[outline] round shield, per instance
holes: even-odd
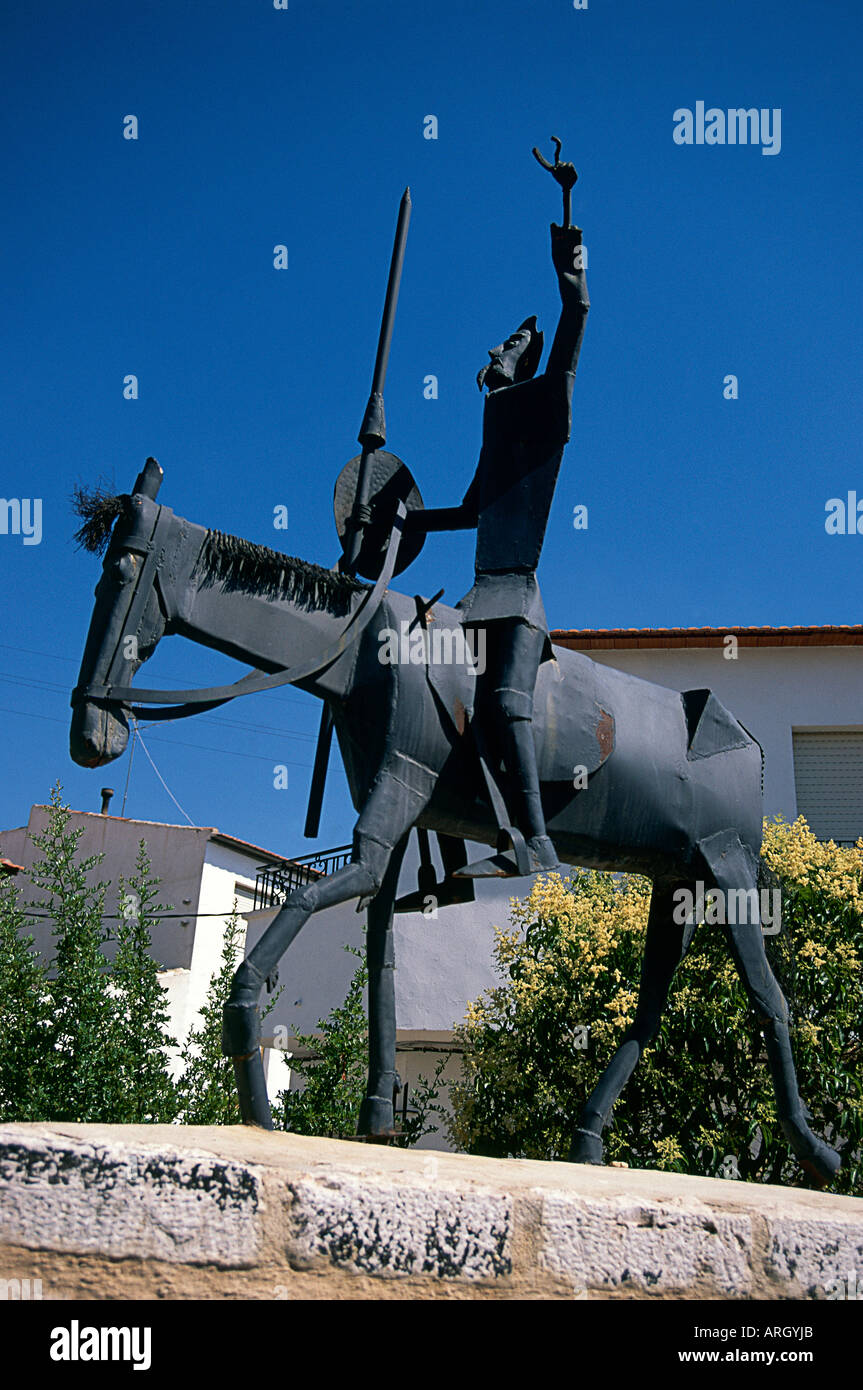
[[[398,502],[403,501],[409,511],[423,508],[422,497],[409,469],[398,457],[384,450],[376,450],[368,459],[370,474],[368,498],[372,521],[365,531],[357,565],[357,574],[374,582],[381,573],[391,529]],[[334,493],[334,513],[338,535],[344,549],[347,540],[358,480],[361,456],[356,456],[347,463],[337,478]],[[417,531],[403,534],[394,573],[399,574],[409,566],[421,551],[426,534]]]

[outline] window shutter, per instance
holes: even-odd
[[[793,751],[798,814],[803,815],[817,839],[853,844],[863,833],[863,732],[833,732],[793,733]]]

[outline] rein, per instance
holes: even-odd
[[[182,718],[214,708],[240,696],[265,691],[306,679],[327,669],[355,644],[378,610],[394,572],[407,509],[400,501],[391,532],[382,571],[374,586],[354,613],[337,639],[319,655],[269,675],[257,668],[232,684],[187,690],[139,689],[124,685],[92,683],[74,690],[70,702],[73,706],[84,701],[105,702],[126,706],[134,717],[151,721]],[[148,590],[143,581],[158,576],[156,561],[157,547],[154,540],[149,547],[130,616],[129,627],[136,610],[146,602]],[[162,709],[145,708],[153,705],[167,705]]]

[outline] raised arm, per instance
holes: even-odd
[[[561,227],[552,223],[551,228],[552,260],[556,271],[563,307],[546,368],[546,375],[576,371],[577,364],[590,304],[587,287],[585,270],[582,264],[582,230],[576,227]]]

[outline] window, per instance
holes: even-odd
[[[821,732],[793,732],[793,752],[798,814],[803,815],[817,838],[852,845],[863,835],[863,732],[834,730]]]
[[[239,915],[245,915],[254,909],[255,886],[248,882],[235,881],[233,896],[236,898],[238,911]]]

